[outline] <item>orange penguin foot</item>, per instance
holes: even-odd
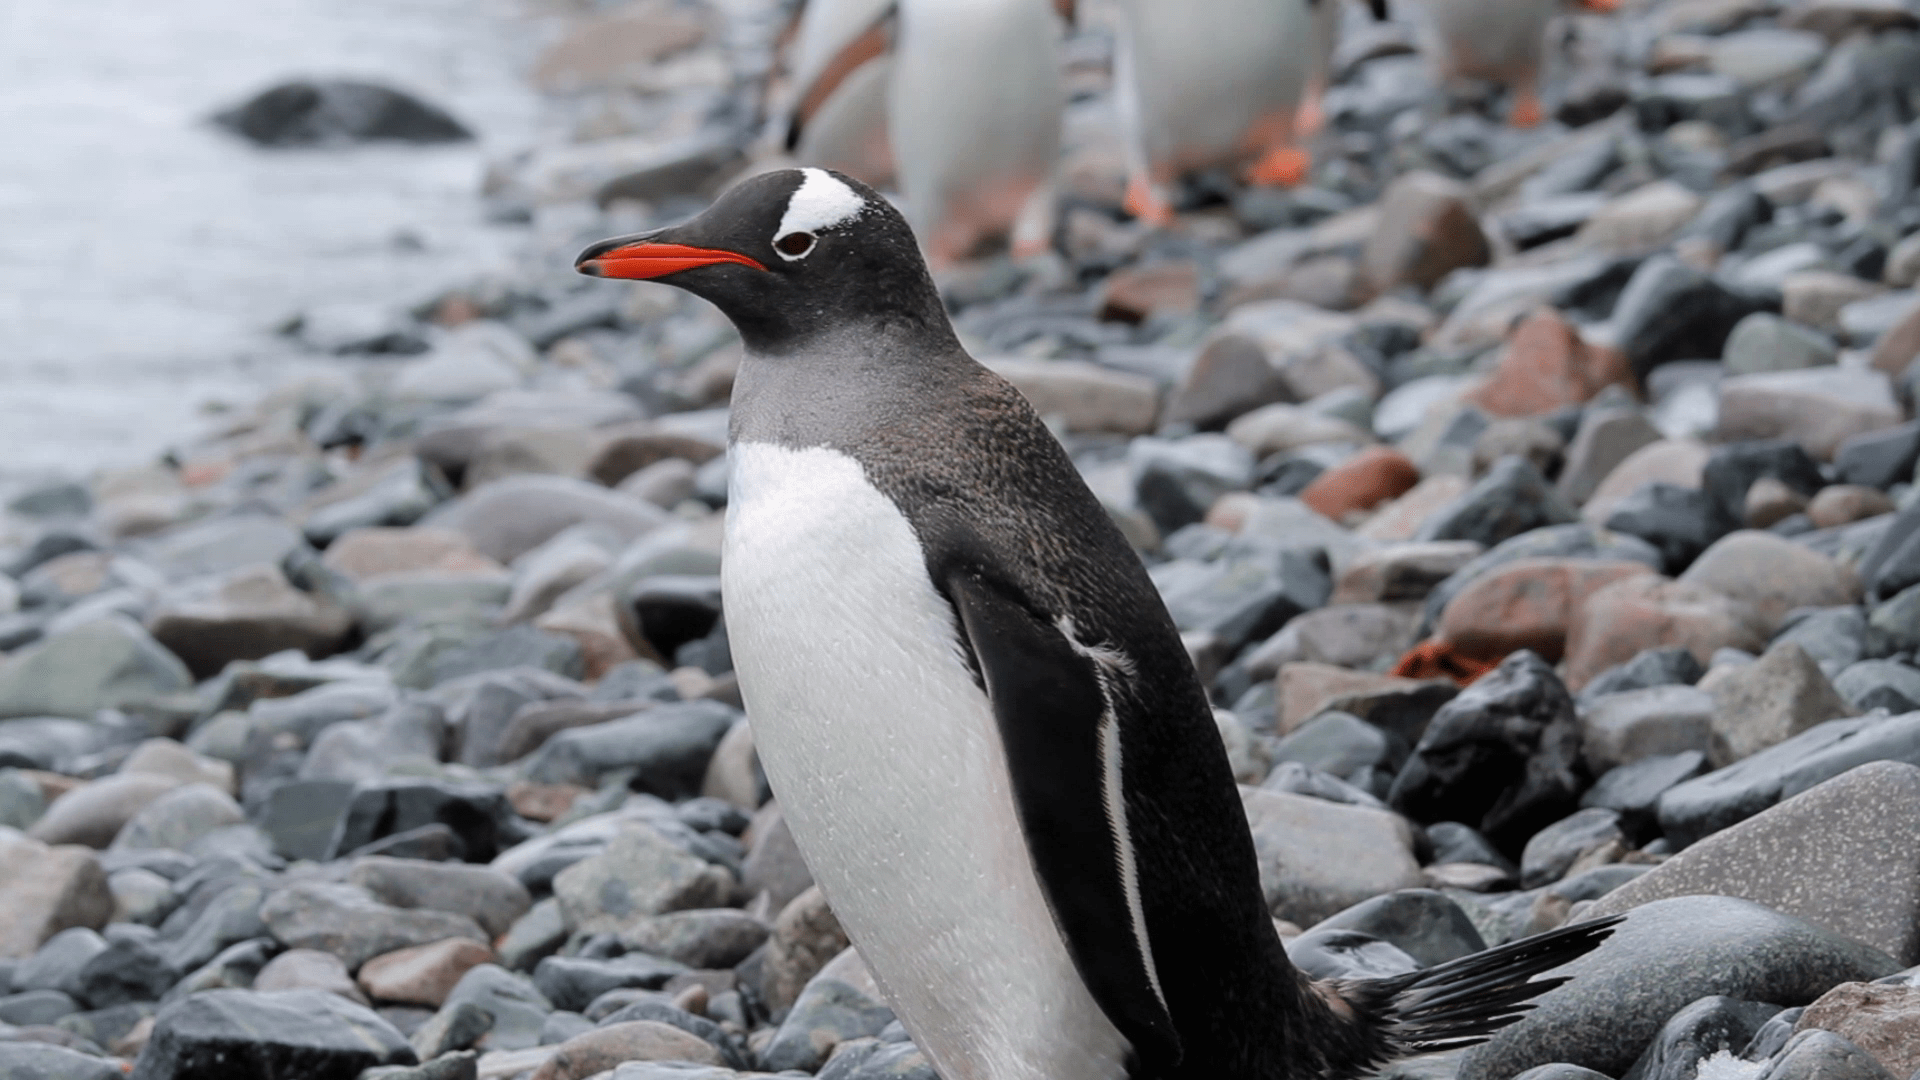
[[[1511,111],[1509,121],[1514,128],[1529,129],[1539,126],[1544,120],[1544,110],[1538,98],[1530,94],[1519,96]]]
[[[1145,179],[1137,177],[1129,182],[1123,205],[1126,212],[1135,218],[1154,226],[1165,226],[1171,224],[1175,216],[1172,207],[1156,193]]]
[[[1262,186],[1297,187],[1307,179],[1312,163],[1312,157],[1309,152],[1294,146],[1281,146],[1273,148],[1249,169],[1248,178],[1254,183]]]

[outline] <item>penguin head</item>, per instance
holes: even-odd
[[[909,225],[885,198],[857,180],[826,169],[804,168],[764,173],[733,187],[692,220],[666,229],[602,241],[585,249],[575,262],[579,273],[608,278],[661,280],[711,301],[736,324],[750,349],[771,352],[790,351],[817,334],[880,322],[907,322],[945,328],[947,318]]]

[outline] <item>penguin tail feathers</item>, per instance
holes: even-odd
[[[1534,1008],[1535,998],[1570,981],[1572,977],[1534,978],[1590,953],[1611,934],[1623,915],[1571,925],[1394,978],[1321,984],[1322,993],[1337,997],[1357,1026],[1373,1029],[1368,1043],[1376,1066],[1396,1057],[1470,1047],[1484,1041]]]

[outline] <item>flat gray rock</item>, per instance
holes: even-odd
[[[1503,1080],[1538,1065],[1565,1062],[1620,1077],[1676,1011],[1703,997],[1715,995],[1787,1005],[1808,1004],[1839,982],[1876,980],[1902,968],[1886,954],[1793,917],[1777,913],[1748,901],[1722,897],[1687,896],[1655,901],[1633,910],[1610,938],[1592,953],[1556,970],[1573,980],[1539,998],[1535,1010],[1467,1055],[1458,1080]]]
[[[1697,893],[1740,897],[1807,920],[1880,949],[1906,965],[1920,962],[1920,767],[1896,762],[1876,762],[1856,768],[1698,843],[1639,878],[1597,901],[1589,917],[1618,913],[1658,899]]]

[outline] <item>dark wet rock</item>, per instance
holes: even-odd
[[[1140,438],[1129,443],[1127,458],[1141,508],[1165,534],[1201,519],[1221,494],[1248,489],[1253,482],[1255,461],[1249,451],[1224,435],[1202,435],[1179,440]]]
[[[616,612],[630,641],[649,647],[663,657],[672,657],[681,646],[707,636],[721,619],[720,582],[717,575],[649,575],[634,580],[621,589],[616,601]]]
[[[585,1010],[594,1000],[611,990],[631,988],[658,990],[670,979],[689,970],[684,964],[642,953],[630,953],[613,959],[549,956],[537,965],[534,976],[534,985],[556,1008],[577,1011]]]
[[[484,943],[490,938],[470,917],[444,912],[402,909],[380,903],[366,889],[346,884],[301,883],[278,891],[261,908],[260,917],[276,939],[289,947],[318,949],[338,955],[351,971],[370,958],[405,947],[427,944],[451,937],[463,937]]]
[[[1876,947],[1904,963],[1920,962],[1920,842],[1920,766],[1878,761],[1849,771],[1691,846],[1639,880],[1596,905],[1593,915],[1617,912],[1659,898],[1698,893],[1741,897],[1813,922]]]
[[[280,946],[270,938],[262,937],[246,940],[226,947],[202,966],[190,972],[170,989],[163,1000],[170,1001],[205,990],[221,988],[250,988],[258,973],[278,951]]]
[[[80,966],[73,979],[74,996],[96,1010],[129,1003],[156,1001],[178,980],[181,974],[152,939],[152,930],[120,924],[109,928],[106,948],[90,957]]]
[[[506,935],[497,940],[496,948],[501,964],[512,970],[529,970],[541,959],[558,951],[565,943],[569,935],[557,898],[549,897],[534,904],[525,915],[517,919]]]
[[[1177,625],[1182,631],[1210,633],[1229,652],[1276,632],[1291,618],[1323,605],[1332,588],[1326,571],[1318,561],[1299,551],[1281,551],[1277,559],[1225,559],[1213,563],[1181,558],[1152,568],[1151,575]]]
[[[1423,525],[1415,541],[1473,540],[1489,547],[1535,529],[1577,521],[1578,513],[1562,499],[1533,464],[1520,456],[1507,456],[1496,462],[1484,477]]]
[[[1742,441],[1716,447],[1703,470],[1702,489],[1710,498],[1717,521],[1726,532],[1743,522],[1749,489],[1761,478],[1773,478],[1801,495],[1810,497],[1826,484],[1818,465],[1797,442],[1787,439]]]
[[[659,705],[631,717],[560,732],[547,740],[523,767],[525,777],[539,783],[566,783],[595,787],[603,775],[617,770],[635,770],[631,788],[668,798],[684,798],[700,792],[710,758],[740,712],[720,702],[702,700]]]
[[[379,140],[419,143],[438,143],[469,140],[474,136],[447,112],[402,92],[375,84],[346,80],[298,80],[277,85],[214,117],[215,122],[252,142],[266,146],[314,146]]]
[[[1813,610],[1801,609],[1790,616],[1787,624],[1776,637],[1775,641],[1792,641],[1817,662],[1823,673],[1830,679],[1862,660],[1868,653],[1881,651],[1870,630],[1865,616],[1859,607],[1848,605]],[[1903,712],[1907,709],[1893,709],[1892,712]]]
[[[1713,278],[1668,256],[1656,256],[1643,263],[1633,276],[1614,309],[1609,330],[1642,381],[1653,368],[1673,360],[1719,356],[1735,324],[1760,306],[1750,298],[1730,291]]]
[[[1477,827],[1504,851],[1517,852],[1535,831],[1572,811],[1585,784],[1579,761],[1579,734],[1572,700],[1552,669],[1532,651],[1515,653],[1437,712],[1389,794],[1390,804],[1420,821],[1462,820]]]
[[[1690,565],[1724,530],[1708,494],[1700,490],[1662,482],[1654,482],[1645,485],[1617,501],[1605,521],[1607,529],[1639,538],[1660,549],[1666,570],[1676,573]]]
[[[1714,695],[1690,686],[1665,685],[1602,695],[1585,702],[1581,720],[1584,759],[1593,775],[1650,756],[1680,753],[1689,750],[1709,751],[1712,743],[1716,704]]]
[[[469,859],[488,862],[500,851],[523,838],[516,820],[502,790],[482,785],[429,780],[395,779],[360,784],[340,819],[327,850],[330,858],[352,852],[382,837],[436,823],[446,825],[460,836]]]
[[[1739,1054],[1766,1022],[1783,1010],[1781,1006],[1763,1002],[1747,1001],[1716,995],[1699,999],[1671,1017],[1622,1080],[1691,1080],[1701,1060],[1721,1052]]]
[[[1465,1057],[1460,1080],[1491,1080],[1549,1062],[1567,1062],[1620,1076],[1672,1015],[1692,1002],[1711,995],[1792,1005],[1811,1001],[1839,982],[1873,979],[1900,969],[1898,963],[1877,950],[1741,899],[1689,896],[1656,901],[1636,908],[1597,950],[1558,970],[1574,979],[1537,999],[1537,1008]]]
[[[1916,461],[1920,461],[1920,420],[1898,426],[1860,434],[1842,443],[1836,453],[1834,463],[1841,482],[1885,489],[1895,483],[1910,480],[1914,474]]]
[[[1384,804],[1370,792],[1333,775],[1306,767],[1297,762],[1283,762],[1270,773],[1260,786],[1262,790],[1301,795],[1336,803],[1385,809]]]
[[[1393,892],[1361,902],[1310,927],[1309,932],[1334,928],[1363,932],[1397,948],[1421,967],[1428,967],[1483,950],[1486,944],[1464,911],[1442,893],[1429,889],[1410,889]]]
[[[1578,700],[1585,704],[1605,695],[1667,685],[1693,685],[1706,671],[1689,650],[1678,646],[1644,650],[1631,660],[1604,671],[1594,677],[1578,695]]]
[[[495,1022],[493,1014],[474,1001],[464,1000],[457,1003],[448,1003],[409,1034],[409,1041],[422,1059],[432,1059],[448,1053],[466,1050],[491,1033]],[[508,1044],[495,1041],[503,1048],[516,1048]]]
[[[1859,567],[1860,578],[1867,585],[1869,597],[1877,601],[1887,599],[1920,582],[1920,501],[1914,501],[1899,513],[1880,540],[1862,561]]]
[[[400,1033],[371,1010],[324,991],[304,990],[270,994],[224,988],[195,995],[168,1006],[156,1017],[153,1033],[135,1065],[133,1076],[141,1080],[248,1080],[266,1076],[299,1076],[306,1080],[355,1080],[363,1069],[378,1065],[416,1063],[417,1056]]]

